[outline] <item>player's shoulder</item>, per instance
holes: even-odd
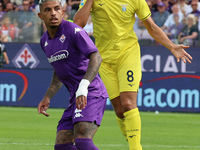
[[[65,27],[64,31],[67,32],[68,32],[68,34],[73,36],[82,31],[85,32],[83,28],[82,28],[76,24],[72,22],[68,21],[64,21],[63,24],[64,29]]]
[[[81,27],[74,23],[69,21],[64,20],[63,22],[63,26],[66,28],[70,29],[70,32],[73,28],[74,29],[78,27],[80,27],[81,29]]]

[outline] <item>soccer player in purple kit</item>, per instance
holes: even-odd
[[[53,67],[54,71],[51,83],[47,91],[38,106],[38,112],[43,114],[46,116],[50,116],[46,111],[48,108],[50,103],[50,99],[54,96],[64,83],[70,94],[69,105],[64,112],[62,117],[57,126],[57,134],[54,148],[57,150],[99,150],[94,144],[92,138],[100,125],[103,115],[108,95],[105,87],[102,81],[98,75],[98,71],[102,60],[97,48],[84,30],[76,24],[66,21],[62,19],[64,12],[61,6],[60,0],[40,0],[39,4],[40,6],[40,13],[38,13],[39,18],[44,21],[47,28],[47,32],[45,32],[41,38],[41,46],[46,55],[48,60]]]

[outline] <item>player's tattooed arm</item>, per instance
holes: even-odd
[[[54,98],[52,97],[56,94],[63,84],[59,79],[56,73],[55,74],[55,70],[53,73],[53,77],[52,78],[51,83],[45,95],[45,97],[48,97],[49,99]]]
[[[98,72],[99,69],[101,64],[102,59],[98,51],[96,52],[94,52],[90,54],[89,59],[90,59],[88,67],[86,72],[83,78],[84,79],[86,79],[90,81],[91,83],[92,81]]]
[[[61,88],[62,84],[58,78],[58,77],[55,72],[56,71],[54,71],[51,83],[46,93],[45,94],[44,98],[42,100],[39,104],[38,107],[38,111],[40,115],[41,113],[46,116],[48,116],[50,115],[46,112],[49,107],[50,101],[50,100],[57,92],[60,88]]]

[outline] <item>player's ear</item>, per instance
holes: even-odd
[[[62,9],[62,18],[64,15],[65,11],[66,10]]]
[[[38,17],[42,20],[43,20],[43,18],[41,13],[38,13]]]

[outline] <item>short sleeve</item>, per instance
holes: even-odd
[[[137,4],[135,4],[136,8],[136,13],[139,19],[143,21],[144,20],[145,20],[152,15],[151,14],[151,13],[147,4],[145,0],[137,0]]]
[[[81,0],[79,7],[79,10],[83,7],[87,0]],[[91,10],[92,12],[92,9]]]
[[[89,55],[93,52],[94,52],[98,51],[97,47],[95,45],[88,35],[85,30],[79,27],[79,30],[76,31],[79,31],[75,33],[77,34],[73,34],[73,36],[75,43],[76,47],[80,50],[83,55],[88,58]]]

